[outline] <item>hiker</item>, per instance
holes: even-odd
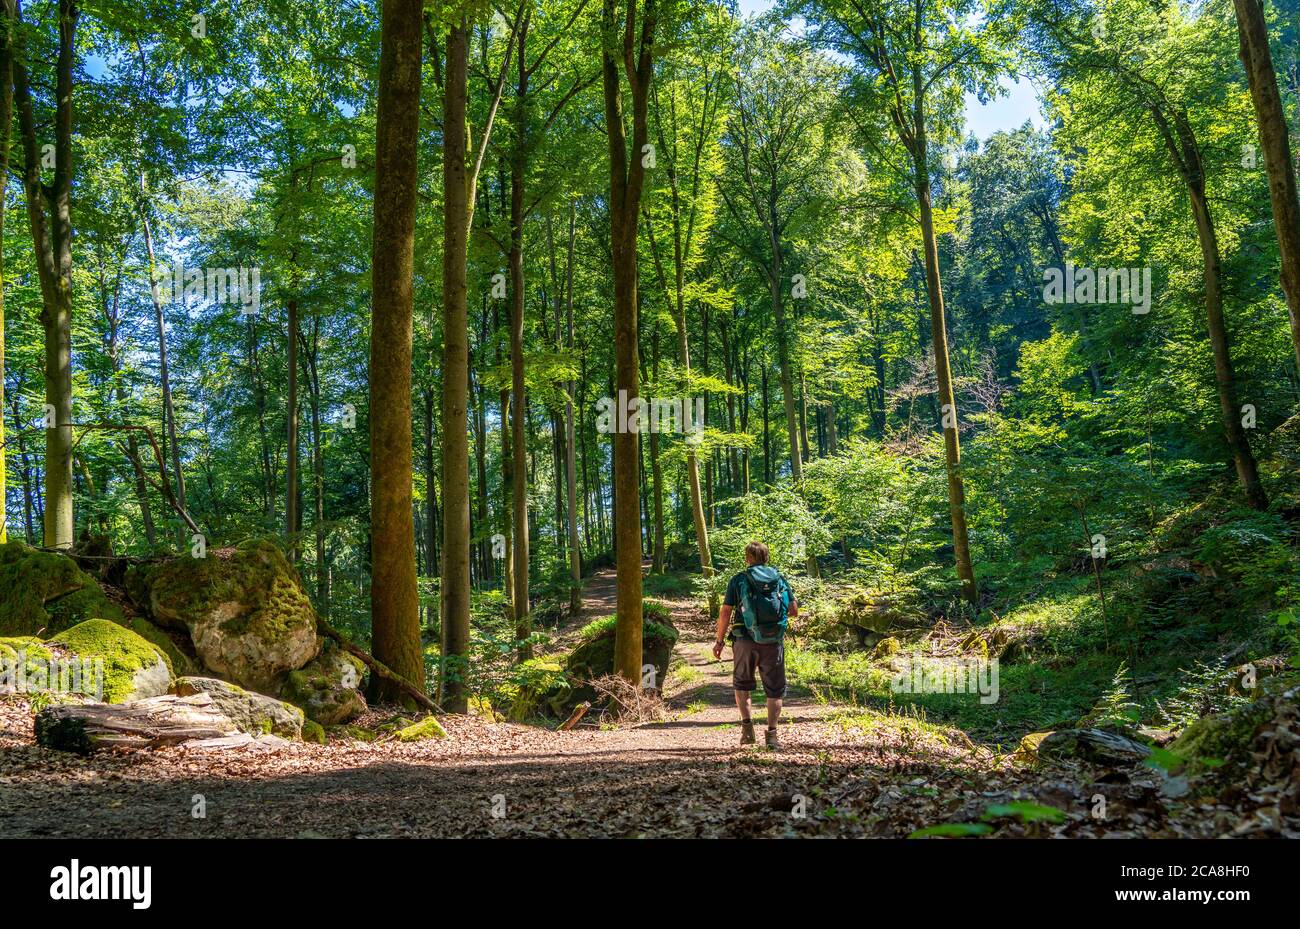
[[[745,549],[746,569],[732,577],[728,584],[717,623],[713,656],[720,660],[728,630],[733,652],[733,686],[742,724],[741,745],[755,744],[750,695],[755,687],[755,670],[761,678],[766,696],[767,714],[766,746],[775,751],[779,746],[777,728],[786,687],[783,639],[788,620],[797,616],[798,604],[789,585],[779,571],[768,564],[770,551],[762,542],[751,542]],[[731,621],[738,608],[740,614],[736,622]]]

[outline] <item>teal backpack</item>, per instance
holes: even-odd
[[[740,582],[741,612],[744,626],[753,641],[760,644],[769,644],[782,641],[788,624],[789,607],[792,597],[789,585],[779,571],[767,565],[754,565],[743,571]]]

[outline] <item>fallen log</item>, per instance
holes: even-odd
[[[372,656],[352,643],[323,619],[318,618],[317,622],[320,633],[333,640],[343,649],[360,660],[376,675],[394,684],[421,707],[435,713],[443,714],[444,710],[421,690],[403,677],[397,674]]]
[[[165,695],[123,704],[54,705],[39,712],[34,720],[37,743],[49,748],[85,754],[98,750],[153,748],[196,740],[224,738],[237,733],[235,723],[217,710],[209,694],[201,693],[186,697]]]

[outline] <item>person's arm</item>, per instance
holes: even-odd
[[[713,654],[716,659],[720,659],[722,651],[724,646],[726,634],[730,626],[730,620],[733,610],[732,606],[724,604],[721,608],[715,630],[715,643],[713,649]]]
[[[792,594],[788,612],[789,618],[792,619],[797,618],[799,605],[797,600]]]

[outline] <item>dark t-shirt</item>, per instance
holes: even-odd
[[[742,608],[742,595],[741,582],[745,575],[743,571],[733,576],[728,583],[724,597],[723,605],[732,607],[734,611],[732,615],[730,637],[751,640],[752,638],[745,626],[743,617],[740,612]],[[790,593],[790,601],[793,606],[797,601],[791,588]]]

